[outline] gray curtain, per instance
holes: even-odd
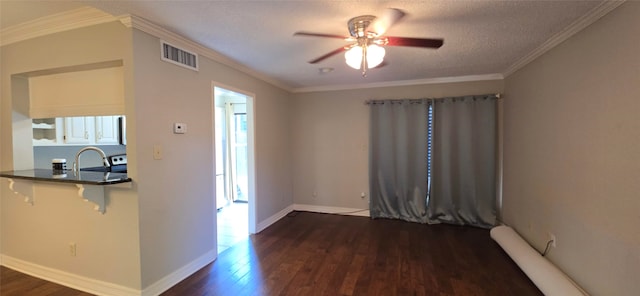
[[[427,223],[426,199],[427,193],[428,120],[429,100],[388,100],[371,102],[370,127],[370,212],[371,218],[391,218],[422,223]]]
[[[464,224],[487,228],[496,224],[496,144],[497,140],[496,129],[496,95],[487,95],[435,100],[433,104],[433,125],[431,175],[430,189],[428,196],[428,223],[439,223]]]

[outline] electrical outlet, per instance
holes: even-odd
[[[72,242],[70,243],[69,244],[69,251],[71,256],[75,257],[77,254],[77,247],[76,243]]]
[[[557,244],[557,240],[555,234],[554,234],[550,232],[548,232],[548,240],[546,241],[552,241],[551,246],[551,247],[555,248]]]
[[[363,200],[366,196],[366,193],[365,192],[361,192],[360,198],[361,197]]]
[[[312,197],[315,198],[317,197],[317,193],[315,190],[312,194]]]

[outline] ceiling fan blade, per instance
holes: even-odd
[[[295,31],[294,36],[306,36],[317,37],[334,38],[341,39],[345,40],[350,38],[350,37],[338,35],[328,34],[319,33],[303,32],[296,32]]]
[[[434,48],[438,48],[442,46],[444,41],[443,39],[436,39],[420,38],[398,37],[392,37],[388,36],[386,38],[388,42],[386,45],[393,46],[404,46],[417,47]]]
[[[314,64],[319,62],[325,59],[345,51],[345,47],[341,47],[324,55],[308,62],[311,64]]]
[[[369,24],[365,31],[370,32],[376,34],[376,36],[380,36],[384,34],[390,27],[404,17],[405,13],[401,10],[393,8],[389,8],[384,11],[384,14],[380,17],[378,17]]]

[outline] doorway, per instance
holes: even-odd
[[[215,161],[216,206],[217,214],[217,240],[218,254],[240,241],[247,239],[248,235],[255,232],[255,193],[254,130],[253,95],[248,94],[223,86],[214,83]]]

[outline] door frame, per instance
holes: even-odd
[[[256,212],[258,196],[256,190],[256,165],[255,132],[255,120],[256,116],[255,99],[255,94],[242,90],[238,88],[214,81],[212,81],[212,96],[211,100],[212,124],[215,125],[215,98],[216,96],[215,89],[220,88],[244,95],[246,97],[247,129],[247,141],[248,185],[248,227],[249,234],[255,234],[257,229]],[[215,126],[212,126],[212,136],[214,159],[215,160]],[[212,208],[216,210],[216,196],[214,196],[214,204]],[[214,195],[217,194],[216,186],[214,183]],[[216,236],[217,234],[217,219],[214,219],[216,227]],[[215,163],[212,167],[215,176]]]

